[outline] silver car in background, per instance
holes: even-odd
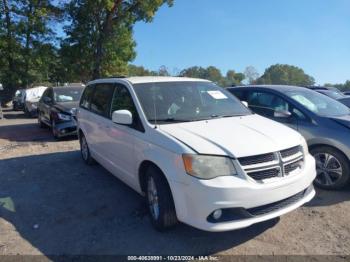
[[[306,139],[309,147],[310,153],[315,157],[317,166],[317,176],[315,180],[315,184],[320,187],[327,189],[338,189],[343,187],[349,183],[350,179],[350,109],[341,103],[331,98],[312,90],[303,87],[287,86],[263,86],[257,85],[255,86],[250,86],[229,88],[228,90],[242,101],[246,101],[250,109],[256,113],[282,123],[299,131]]]

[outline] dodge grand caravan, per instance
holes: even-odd
[[[95,80],[89,83],[83,93],[77,115],[82,158],[88,164],[92,164],[95,160],[117,177],[138,192],[146,197],[152,223],[156,229],[162,230],[175,225],[179,221],[200,229],[210,231],[223,231],[241,228],[285,214],[311,200],[315,194],[312,183],[316,175],[314,158],[310,155],[304,138],[297,132],[276,122],[254,114],[230,93],[209,81],[197,79],[165,77],[133,77],[131,78],[114,78]]]

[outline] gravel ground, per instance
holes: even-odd
[[[35,119],[27,119],[22,113],[5,110],[5,119],[0,120],[0,255],[32,254],[57,255],[122,254],[126,255],[173,254],[209,255],[213,254],[258,255],[350,255],[350,188],[336,192],[331,192],[318,190],[317,195],[311,203],[278,219],[258,224],[245,229],[222,233],[210,233],[197,230],[185,225],[180,225],[173,229],[164,233],[157,233],[151,226],[147,215],[142,197],[126,186],[100,166],[85,166],[80,157],[79,144],[74,137],[57,142],[53,139],[48,129],[39,129]]]

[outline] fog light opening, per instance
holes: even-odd
[[[222,210],[220,209],[216,210],[215,210],[212,215],[215,220],[217,220],[221,218],[222,214]]]

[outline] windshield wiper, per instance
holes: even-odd
[[[192,120],[181,119],[171,118],[161,118],[159,119],[150,119],[147,121],[154,122],[167,122],[171,123],[180,122],[191,122]]]
[[[233,115],[212,115],[211,118],[225,118],[234,117],[243,116],[246,114],[235,114]]]

